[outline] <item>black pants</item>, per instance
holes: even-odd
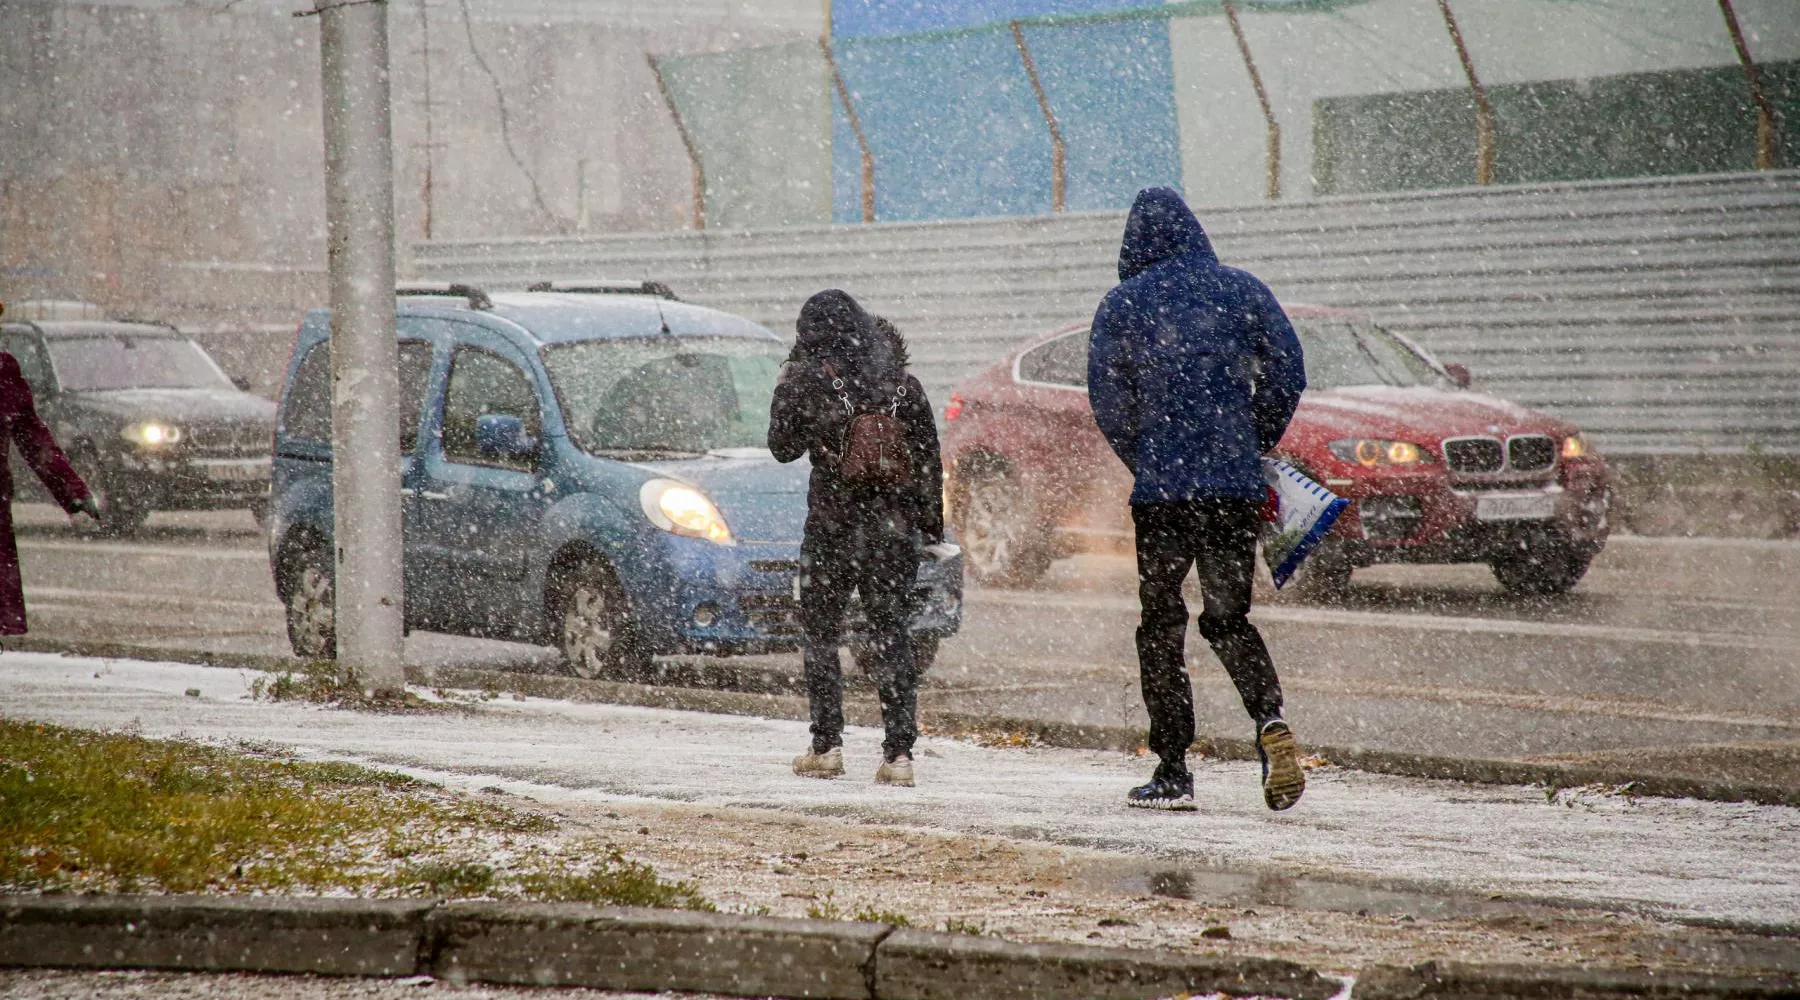
[[[1185,773],[1185,755],[1196,734],[1192,693],[1184,658],[1187,609],[1181,590],[1190,567],[1196,565],[1204,601],[1198,627],[1236,685],[1248,713],[1258,722],[1281,715],[1282,697],[1276,672],[1260,633],[1249,621],[1260,503],[1246,500],[1217,498],[1132,506],[1140,583],[1141,621],[1136,636],[1143,694],[1150,721],[1149,747],[1163,761],[1161,772]]]
[[[813,751],[822,753],[843,743],[842,680],[839,651],[846,609],[853,591],[859,594],[868,625],[870,648],[867,666],[876,684],[885,728],[884,751],[886,759],[911,754],[916,737],[916,659],[909,628],[914,612],[913,593],[919,559],[918,543],[904,516],[886,513],[847,517],[825,525],[821,517],[810,518],[802,547],[800,586],[800,620],[804,637],[804,668],[810,706]]]

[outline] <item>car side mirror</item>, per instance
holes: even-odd
[[[1458,388],[1467,389],[1472,385],[1472,374],[1466,366],[1459,363],[1446,363],[1443,368]]]
[[[534,455],[537,449],[537,442],[526,429],[523,420],[517,416],[505,414],[488,414],[477,417],[475,431],[476,445],[480,454],[486,457],[510,459],[526,458]]]

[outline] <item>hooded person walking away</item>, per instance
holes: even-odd
[[[798,340],[778,379],[771,406],[769,448],[781,463],[809,454],[812,467],[802,548],[799,593],[805,675],[811,714],[811,748],[792,762],[796,775],[831,779],[842,774],[842,682],[839,651],[847,602],[858,593],[871,632],[869,663],[880,699],[885,735],[877,784],[914,785],[912,751],[916,736],[916,660],[909,628],[914,612],[913,590],[922,546],[943,541],[941,460],[931,408],[920,383],[907,370],[907,350],[896,328],[869,315],[843,290],[826,290],[809,298],[797,320]]]
[[[1250,273],[1221,265],[1197,219],[1177,192],[1166,187],[1140,191],[1126,223],[1119,264],[1120,283],[1103,299],[1092,325],[1089,361],[1089,397],[1096,423],[1136,480],[1131,497],[1140,584],[1141,620],[1136,636],[1143,694],[1150,719],[1149,747],[1161,760],[1149,782],[1128,792],[1128,805],[1191,811],[1195,800],[1185,756],[1195,734],[1192,690],[1183,659],[1188,610],[1180,589],[1191,566],[1197,567],[1204,605],[1197,625],[1231,677],[1254,724],[1265,800],[1270,809],[1285,810],[1299,800],[1306,784],[1293,732],[1283,718],[1279,678],[1260,634],[1249,621],[1256,545],[1266,487],[1259,460],[1279,443],[1306,385],[1301,347],[1283,310],[1267,287]]]
[[[11,445],[15,447],[55,500],[68,514],[86,513],[98,523],[101,516],[97,502],[35,410],[34,398],[15,356],[0,351],[0,636],[22,635],[28,631],[18,552],[11,517],[14,482],[10,466]]]

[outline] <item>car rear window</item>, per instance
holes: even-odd
[[[292,440],[329,444],[331,437],[330,388],[330,354],[328,342],[320,342],[309,349],[299,365],[282,405],[280,415],[280,434]],[[420,417],[432,362],[432,346],[427,342],[406,341],[399,344],[400,402],[400,442],[402,454],[413,451],[418,441]]]

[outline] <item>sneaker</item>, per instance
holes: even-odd
[[[903,754],[883,763],[876,773],[874,781],[878,784],[914,787],[913,759],[908,755]]]
[[[1257,748],[1262,768],[1262,786],[1266,804],[1271,810],[1280,811],[1290,808],[1300,799],[1305,789],[1305,775],[1299,761],[1298,745],[1289,727],[1283,720],[1273,719],[1263,724],[1257,738]]]
[[[793,771],[798,776],[826,779],[838,777],[844,773],[842,747],[834,747],[822,754],[810,751],[793,759]]]
[[[1194,811],[1193,783],[1190,773],[1177,776],[1164,776],[1160,773],[1146,784],[1132,788],[1128,794],[1127,805],[1132,807],[1173,811]]]

